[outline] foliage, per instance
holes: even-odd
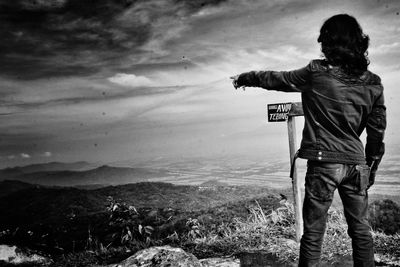
[[[209,187],[205,186],[201,189],[197,186],[181,186],[165,183],[141,183],[106,187],[93,190],[88,190],[66,187],[50,187],[29,185],[21,187],[18,182],[13,181],[6,187],[2,188],[3,194],[0,198],[0,214],[8,214],[0,217],[0,233],[0,242],[8,244],[15,244],[45,251],[47,253],[55,254],[81,251],[88,248],[87,240],[92,239],[92,243],[102,244],[107,247],[112,241],[112,246],[120,244],[112,235],[118,231],[120,239],[123,230],[125,238],[123,242],[128,243],[130,238],[128,229],[117,229],[119,224],[109,225],[110,214],[104,207],[109,205],[106,198],[110,196],[127,206],[134,206],[140,214],[138,224],[134,226],[135,230],[130,229],[131,235],[139,229],[139,225],[148,226],[159,229],[152,233],[152,240],[163,240],[169,237],[165,242],[177,242],[181,235],[187,233],[186,218],[197,218],[204,226],[217,227],[219,221],[227,221],[234,216],[247,216],[247,211],[244,202],[258,195],[268,195],[270,189],[260,188],[225,186]],[[141,229],[149,232],[149,228]],[[140,242],[145,242],[146,238]]]
[[[400,241],[400,234],[388,235],[384,233],[380,232],[373,232],[374,244],[376,252],[377,252],[384,255],[389,255],[392,257],[396,257],[400,260],[400,251],[399,247]]]
[[[186,225],[189,229],[188,233],[187,234],[188,238],[194,240],[203,238],[203,234],[205,231],[204,226],[203,226],[200,224],[198,219],[195,219],[189,218],[186,223]]]
[[[264,250],[274,255],[282,262],[295,262],[298,258],[299,247],[295,240],[295,219],[293,205],[287,200],[280,200],[279,194],[262,188],[224,186],[178,186],[160,183],[143,183],[139,184],[111,187],[87,191],[69,188],[31,188],[15,194],[11,193],[0,199],[0,213],[9,215],[0,217],[0,242],[33,247],[50,253],[57,258],[55,266],[85,266],[91,264],[118,262],[145,247],[156,245],[166,245],[179,246],[200,258],[220,256],[237,255],[242,251],[255,250]],[[327,228],[323,246],[322,260],[333,262],[337,255],[344,256],[351,254],[351,243],[347,233],[347,225],[341,211],[331,208],[329,212]],[[398,206],[389,200],[372,203],[376,217],[373,222],[375,229],[384,229],[385,224],[389,225],[398,218]],[[399,234],[391,236],[377,231],[374,235],[377,251],[386,257],[399,257],[397,247],[400,242]],[[19,198],[22,193],[26,198]]]
[[[115,247],[109,247],[102,250],[95,250],[97,251],[87,250],[76,252],[66,253],[55,257],[53,267],[73,267],[88,266],[109,264],[117,262],[120,262],[130,256],[133,252],[128,249],[121,247],[113,248]]]
[[[372,203],[369,208],[370,220],[371,227],[375,230],[382,231],[387,234],[391,234],[400,233],[400,206],[392,200],[386,199],[382,199],[384,200],[379,200]]]
[[[271,211],[267,215],[259,205],[252,208],[250,216],[246,219],[234,219],[234,225],[230,228],[225,228],[220,232],[210,232],[205,234],[204,238],[195,240],[196,244],[196,249],[202,251],[203,255],[207,249],[221,248],[219,250],[225,254],[240,254],[240,252],[248,250],[262,250],[270,253],[276,256],[282,262],[295,262],[298,258],[298,253],[299,249],[298,244],[294,241],[295,237],[295,230],[294,226],[295,219],[293,205],[287,201],[281,201],[281,207]],[[346,225],[342,213],[332,208],[329,213],[328,224],[323,246],[322,260],[332,263],[337,255],[345,256],[351,254],[351,244],[349,238],[346,233]]]
[[[154,243],[151,239],[152,232],[155,231],[153,227],[149,225],[143,225],[139,222],[139,218],[140,214],[134,206],[116,202],[112,197],[108,197],[109,204],[107,210],[110,215],[109,220],[109,226],[116,231],[113,235],[113,242],[119,245],[123,245],[127,244],[132,245],[139,248],[144,248],[148,247]]]

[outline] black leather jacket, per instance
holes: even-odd
[[[240,74],[236,85],[245,86],[261,87],[270,90],[301,93],[305,120],[301,145],[299,152],[299,157],[311,160],[340,163],[355,164],[374,164],[371,171],[375,171],[384,153],[384,146],[383,139],[386,126],[386,109],[384,104],[383,87],[378,76],[369,71],[364,72],[361,76],[345,74],[340,67],[332,66],[323,60],[313,60],[306,67],[292,71],[254,71]],[[364,155],[364,147],[360,137],[365,128],[367,132],[367,140]]]

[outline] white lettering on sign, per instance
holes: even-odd
[[[288,114],[280,113],[275,113],[273,114],[269,114],[269,121],[286,121],[288,118]]]
[[[279,104],[277,110],[277,112],[284,112],[286,113],[290,111],[291,107],[291,103],[287,103],[285,104]]]
[[[288,115],[292,107],[292,103],[279,103],[277,104],[269,104],[267,108],[268,108],[268,121],[270,122],[285,121],[288,119]]]

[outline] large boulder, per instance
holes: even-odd
[[[118,264],[109,265],[109,267],[172,267],[170,266],[179,267],[201,267],[203,266],[197,258],[192,254],[186,252],[180,248],[174,248],[170,246],[162,246],[158,247],[151,247],[137,252],[137,253]]]
[[[50,265],[53,263],[51,259],[47,257],[38,254],[30,250],[26,249],[22,249],[15,246],[0,245],[0,265],[5,264],[23,265],[25,266],[32,265],[36,265],[45,266]]]

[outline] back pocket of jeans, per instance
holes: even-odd
[[[333,199],[334,192],[334,188],[328,183],[321,178],[320,175],[311,174],[307,174],[305,180],[306,185],[305,186],[306,192],[313,198],[322,201],[329,201]]]
[[[370,167],[366,165],[356,165],[356,172],[357,170],[356,177],[356,187],[359,195],[366,195],[367,188],[369,183],[370,169]]]

